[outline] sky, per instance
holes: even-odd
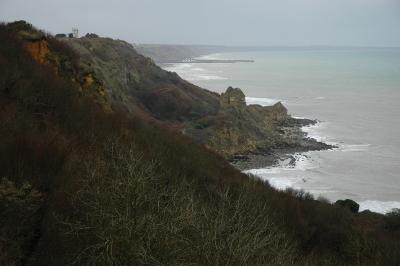
[[[121,39],[134,43],[199,44],[243,46],[300,46],[319,45],[342,46],[400,46],[400,0],[0,0],[0,21],[8,22],[16,20],[25,20],[37,27],[54,34],[70,32],[72,27],[78,28],[81,34],[93,32],[103,36]]]

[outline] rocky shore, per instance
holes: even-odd
[[[204,144],[211,149],[216,151],[222,155],[232,164],[240,170],[245,170],[269,167],[273,166],[280,160],[289,158],[295,164],[294,154],[303,152],[333,149],[335,147],[318,141],[308,137],[306,133],[303,131],[303,127],[314,125],[318,123],[317,120],[293,118],[288,112],[287,108],[279,102],[271,106],[263,106],[255,104],[247,105],[244,94],[241,89],[229,87],[219,98],[219,108],[218,113],[214,116],[199,120],[192,124],[188,125],[186,133],[199,142]]]
[[[278,125],[279,130],[288,138],[293,141],[290,143],[278,145],[269,149],[264,150],[260,149],[250,153],[244,154],[236,154],[228,159],[232,165],[243,171],[253,169],[265,168],[274,166],[280,161],[290,159],[290,164],[295,165],[296,160],[293,154],[311,151],[317,151],[333,149],[338,147],[327,144],[308,137],[306,133],[301,129],[304,127],[314,125],[318,123],[318,120],[300,119],[289,117]]]
[[[308,138],[301,128],[318,122],[313,120],[292,118],[283,103],[277,103],[272,106],[247,105],[244,94],[241,89],[229,87],[225,93],[219,94],[200,88],[183,80],[175,73],[165,71],[156,65],[153,61],[138,54],[130,44],[122,41],[116,41],[106,38],[70,38],[61,40],[72,48],[80,55],[80,76],[75,78],[80,84],[82,91],[91,92],[98,97],[100,105],[104,102],[112,103],[110,109],[124,110],[150,121],[156,120],[189,136],[196,142],[204,145],[220,154],[241,170],[253,168],[269,167],[288,154],[316,150],[329,149],[333,147]],[[110,95],[109,102],[104,95]],[[123,57],[127,59],[123,61],[117,59]]]

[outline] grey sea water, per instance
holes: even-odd
[[[327,49],[299,48],[297,49],[273,49],[256,52],[243,52],[214,54],[202,58],[217,59],[254,59],[256,63],[212,64],[178,64],[166,66],[167,70],[176,72],[182,77],[204,88],[222,93],[229,86],[242,88],[246,95],[248,103],[256,103],[268,105],[281,101],[286,105],[293,116],[317,119],[321,121],[317,126],[305,128],[311,137],[327,142],[337,144],[339,148],[332,151],[310,152],[296,155],[297,165],[292,167],[284,160],[274,167],[249,171],[268,181],[279,190],[291,187],[308,191],[317,196],[323,196],[332,201],[339,199],[350,198],[361,204],[361,210],[368,209],[385,214],[393,208],[400,208],[400,49],[392,48],[333,48]]]

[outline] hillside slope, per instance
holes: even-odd
[[[195,86],[181,79],[174,73],[170,73],[163,70],[156,65],[149,59],[138,54],[131,45],[123,41],[114,40],[107,38],[82,38],[78,39],[64,39],[62,40],[79,53],[81,60],[81,67],[92,73],[94,79],[103,81],[106,88],[114,104],[118,106],[122,106],[133,113],[137,107],[141,108],[159,120],[182,121],[193,119],[216,113],[218,108],[218,95]]]
[[[85,87],[87,74],[80,69],[80,58],[69,48],[52,37],[37,31],[28,24],[20,23],[0,26],[0,87],[0,235],[0,265],[399,265],[400,257],[398,238],[400,233],[400,215],[395,212],[386,216],[369,213],[354,213],[346,208],[315,200],[309,194],[294,191],[278,192],[262,181],[244,175],[227,163],[222,157],[162,123],[109,108],[112,104],[106,89],[98,90],[91,86]],[[30,49],[38,40],[39,35],[41,40],[40,49]]]
[[[152,60],[141,55],[129,44],[123,41],[94,37],[96,38],[60,39],[78,53],[81,59],[80,66],[96,83],[102,84],[110,96],[115,108],[122,108],[134,114],[140,114],[166,123],[190,136],[198,142],[216,151],[227,158],[232,158],[239,154],[244,155],[252,153],[270,153],[272,149],[320,150],[331,147],[305,138],[299,127],[305,123],[286,123],[294,120],[288,114],[286,109],[280,104],[274,107],[266,107],[256,106],[246,107],[244,94],[238,89],[229,88],[223,96],[198,87],[183,80],[175,73],[165,71],[154,64]],[[292,126],[282,128],[281,124]],[[297,131],[297,137],[292,133]]]

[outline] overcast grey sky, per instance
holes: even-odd
[[[72,27],[78,27],[81,33],[92,32],[137,43],[209,44],[237,45],[336,45],[375,46],[400,46],[400,0],[85,0],[0,0],[0,21],[11,21],[24,19],[38,27],[54,33],[63,32],[70,32]]]

